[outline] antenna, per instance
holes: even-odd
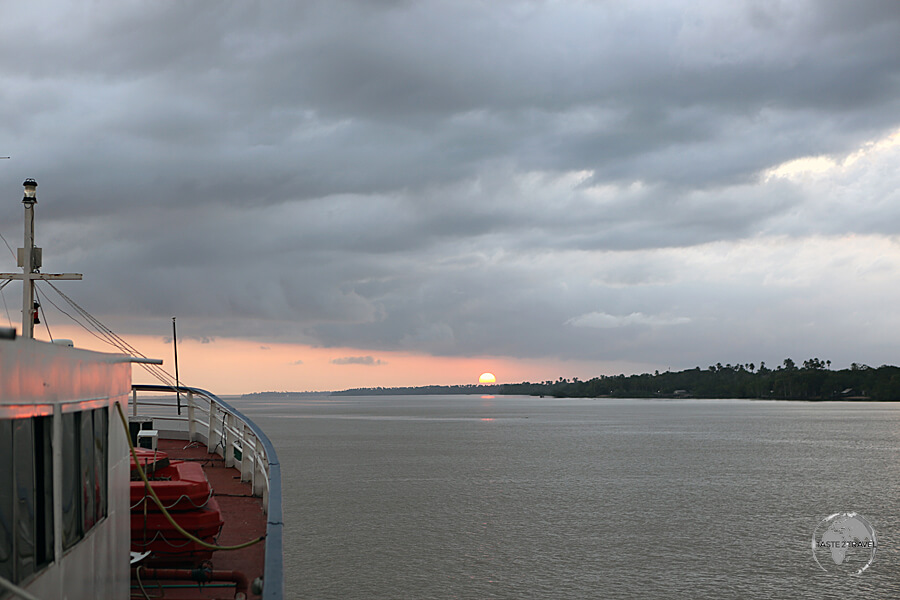
[[[18,265],[23,269],[23,273],[0,273],[0,279],[16,280],[23,280],[23,322],[22,337],[32,339],[33,335],[33,327],[36,321],[38,307],[34,301],[34,280],[82,280],[82,275],[73,273],[51,274],[39,273],[42,261],[42,250],[34,246],[34,207],[37,202],[36,192],[37,182],[29,178],[23,183],[24,191],[23,203],[25,210],[24,244],[18,255]]]
[[[180,387],[178,372],[177,338],[176,321],[176,317],[172,316],[173,334],[173,343],[175,366],[176,384],[176,388]],[[180,390],[177,390],[177,405],[178,415],[181,415],[181,401]]]

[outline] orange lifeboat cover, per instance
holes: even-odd
[[[193,510],[204,506],[211,497],[211,488],[200,464],[175,460],[170,462],[169,466],[157,469],[152,473],[150,482],[153,489],[167,510],[172,511]],[[148,510],[159,511],[158,507],[149,496],[142,480],[131,481],[130,496],[130,502],[133,512],[143,513],[144,509],[143,505],[146,501]]]

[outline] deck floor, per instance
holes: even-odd
[[[167,453],[169,458],[199,462],[203,467],[221,511],[225,523],[217,541],[218,545],[236,545],[265,535],[267,522],[261,499],[252,496],[250,484],[241,482],[239,470],[226,467],[223,457],[208,453],[205,445],[181,440],[159,439],[158,449]],[[201,599],[234,599],[235,587],[198,586],[189,582],[164,581],[158,582],[142,573],[141,578],[146,597],[132,577],[132,598]],[[263,575],[265,543],[258,543],[247,548],[231,551],[214,551],[211,561],[214,571],[241,571],[250,583]],[[190,584],[190,587],[166,587],[180,584]],[[247,598],[259,597],[249,591]]]

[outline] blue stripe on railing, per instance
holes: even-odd
[[[261,442],[265,450],[269,466],[268,473],[269,482],[268,487],[267,528],[265,546],[264,589],[262,597],[265,600],[282,600],[284,596],[283,533],[282,485],[280,464],[274,447],[268,437],[258,425],[239,411],[210,392],[199,388],[156,385],[134,384],[131,390],[157,392],[190,392],[206,396],[245,422]]]

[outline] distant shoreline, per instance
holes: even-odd
[[[670,371],[629,375],[601,376],[586,380],[560,378],[552,380],[506,384],[430,385],[424,386],[358,388],[328,392],[303,392],[290,394],[326,394],[335,396],[421,395],[487,394],[566,398],[610,398],[735,399],[822,402],[848,401],[891,402],[900,400],[900,367],[887,365],[875,368],[855,363],[848,369],[832,370],[829,362],[815,358],[804,361],[799,366],[789,358],[773,370],[764,364],[713,365],[704,370],[697,367],[677,372]],[[263,397],[284,396],[290,392],[260,392],[243,397]]]
[[[386,388],[382,387],[349,389],[337,391],[299,392],[267,391],[244,394],[243,398],[262,397],[272,397],[300,395],[310,396],[315,395],[346,396],[409,395],[456,395],[479,394],[499,394],[497,385],[467,385],[445,386],[430,385],[428,386]]]
[[[686,395],[678,396],[612,396],[608,395],[596,396],[553,396],[529,394],[474,391],[457,392],[435,391],[426,391],[432,387],[428,386],[421,391],[410,391],[416,388],[380,388],[370,391],[361,390],[285,392],[254,392],[232,397],[232,398],[251,399],[258,398],[273,399],[300,396],[333,396],[337,397],[370,396],[414,396],[469,395],[517,396],[540,397],[554,399],[568,399],[573,398],[582,399],[611,400],[616,399],[625,400],[735,400],[789,402],[822,403],[849,402],[898,403],[900,399],[875,399],[863,396],[824,398],[794,398],[772,397],[745,398],[733,397],[699,397]]]

